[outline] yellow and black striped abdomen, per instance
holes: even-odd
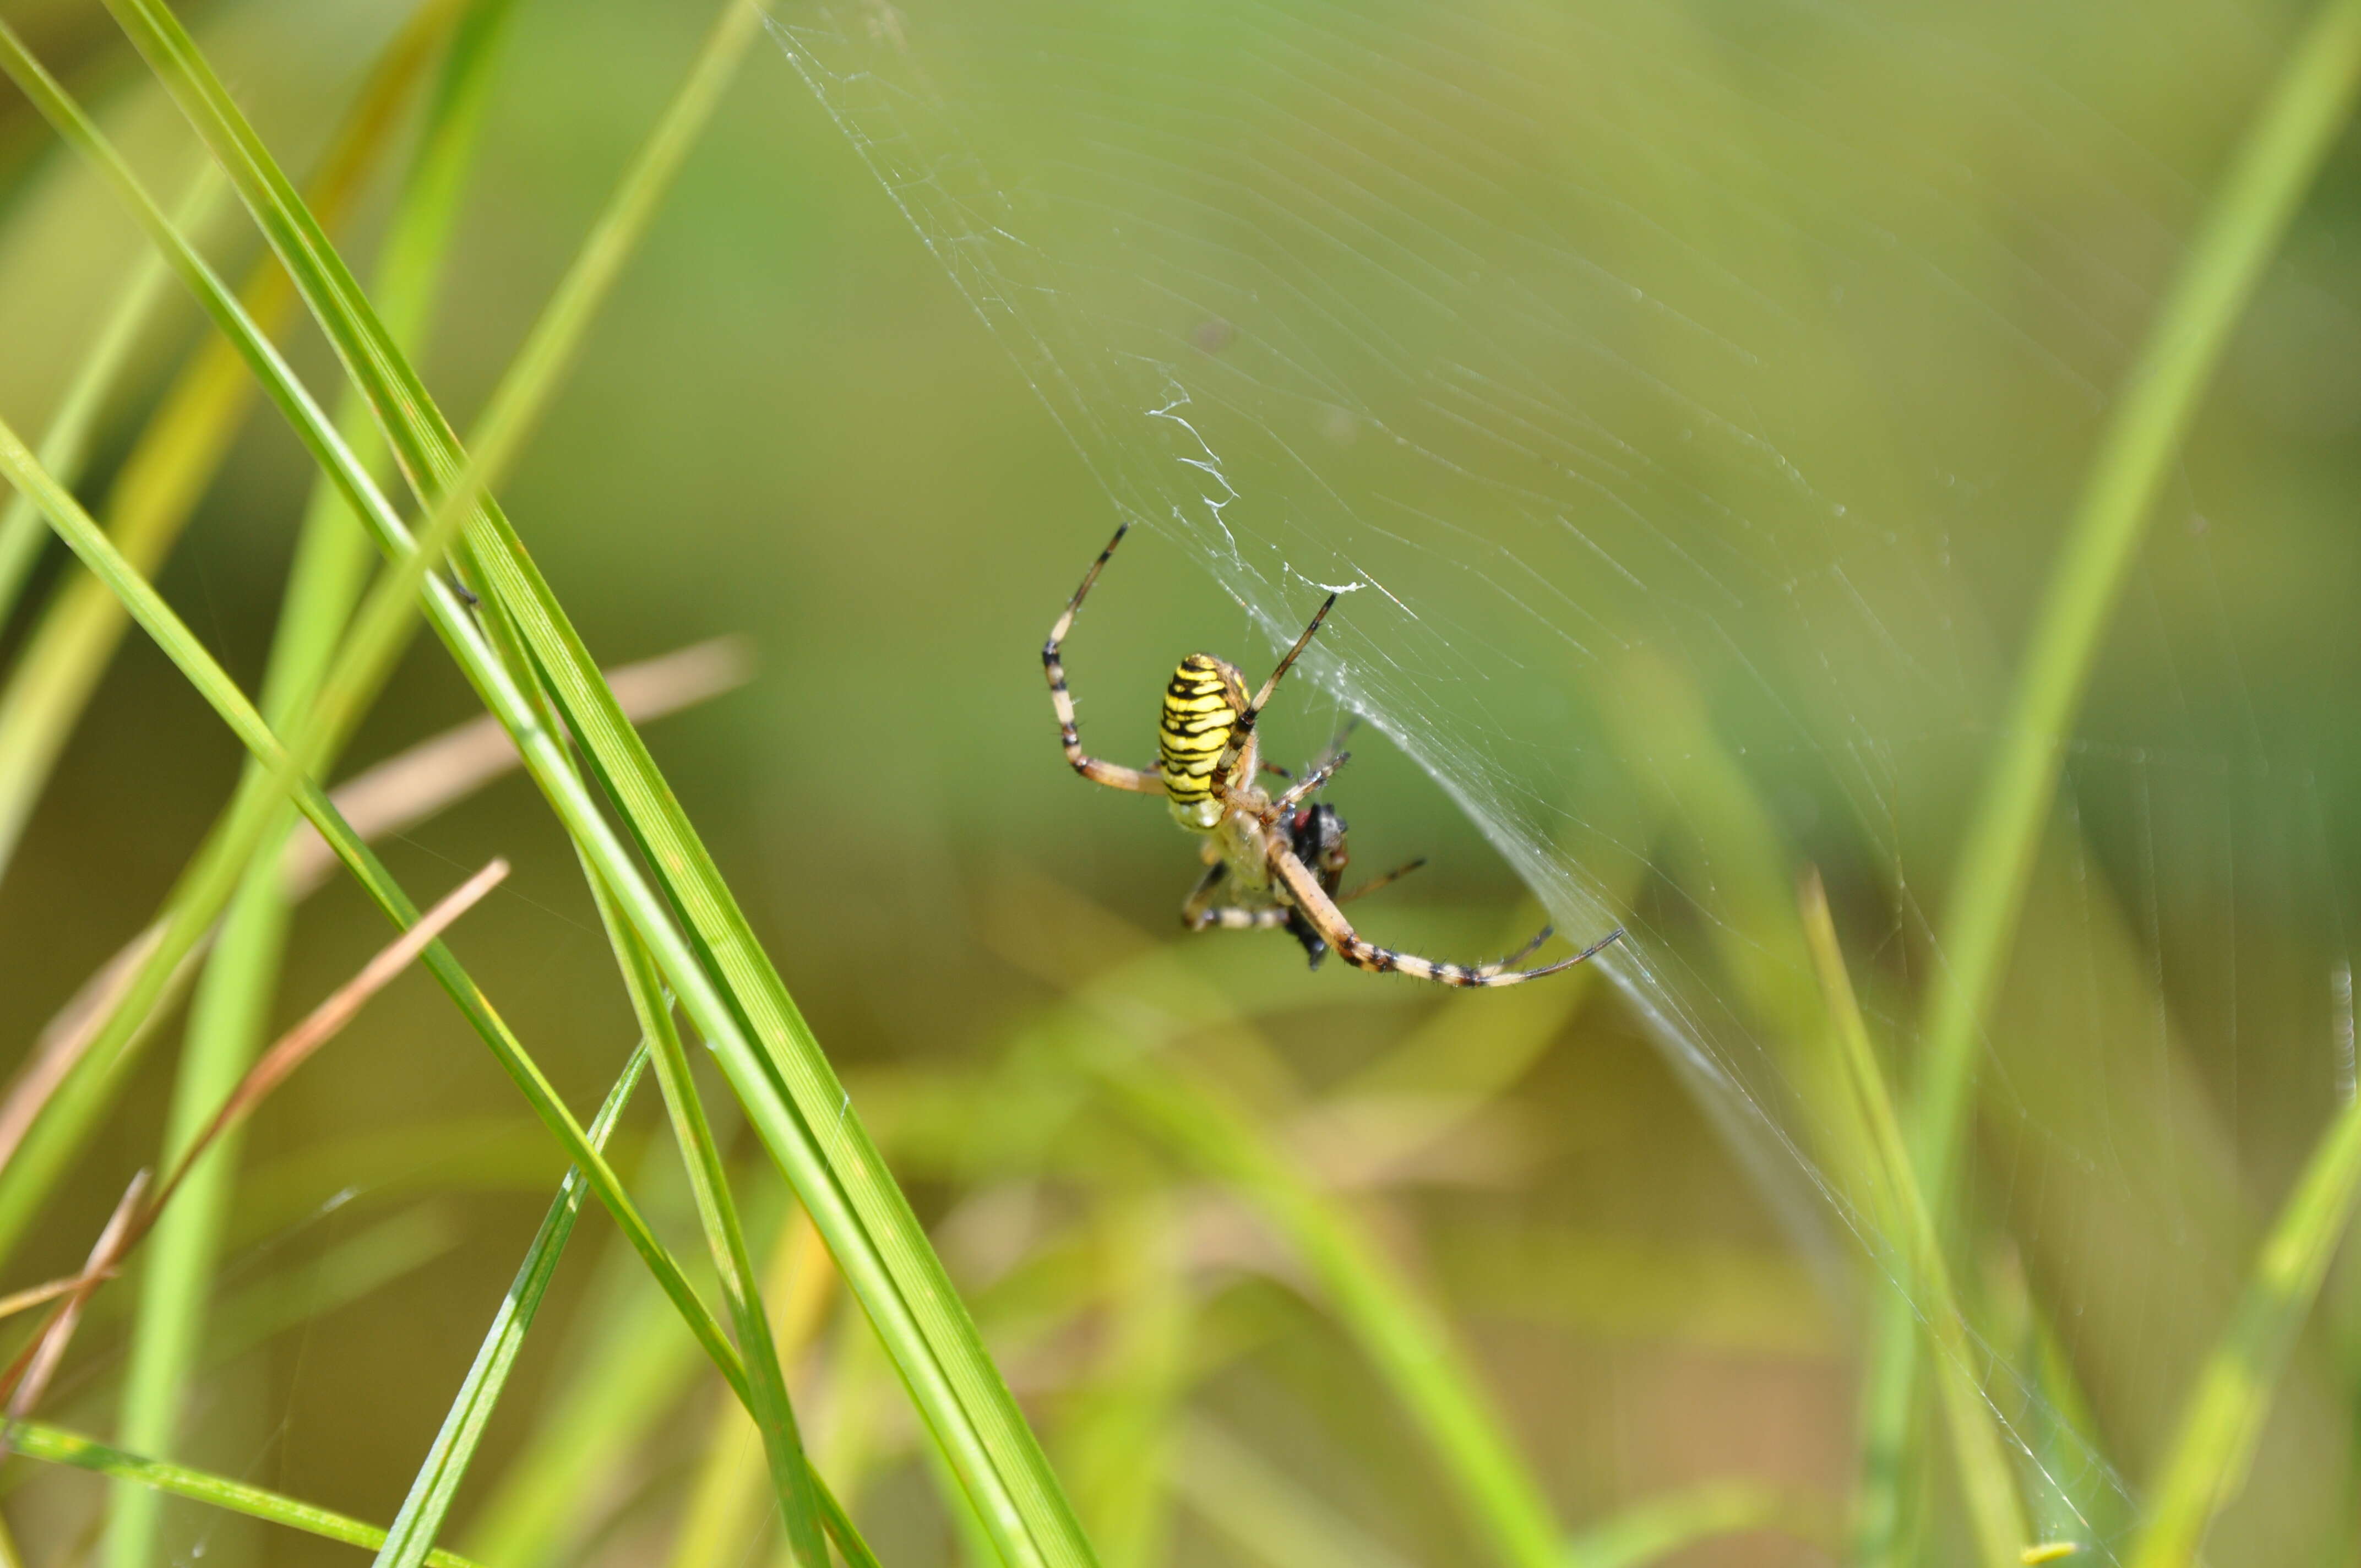
[[[1210,828],[1214,813],[1202,809],[1210,800],[1213,773],[1241,714],[1244,697],[1235,674],[1222,661],[1210,654],[1195,653],[1182,660],[1167,685],[1159,730],[1159,760],[1161,778],[1176,816],[1191,827]]]

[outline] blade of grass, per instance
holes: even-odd
[[[761,1434],[791,1554],[807,1568],[827,1568],[827,1559],[796,1422],[743,1229],[671,1011],[672,1003],[643,946],[620,915],[609,890],[586,862],[585,872],[642,1032],[654,1045],[659,1082],[755,1399],[750,1409]]]
[[[242,692],[143,578],[130,568],[77,503],[44,473],[5,422],[0,422],[0,472],[36,496],[54,526],[86,565],[118,592],[137,620],[280,784],[295,792],[301,807],[373,899],[404,930],[417,924],[418,910],[313,781],[303,773]],[[489,1002],[438,939],[425,950],[428,965],[575,1162],[588,1171],[598,1193],[734,1389],[744,1391],[743,1373],[735,1352],[624,1192],[620,1181]]]
[[[80,480],[101,410],[114,392],[134,348],[159,318],[169,277],[161,258],[150,253],[138,258],[89,350],[83,354],[37,449],[43,464],[70,487]],[[5,625],[49,532],[37,509],[22,495],[13,497],[0,515],[0,626]],[[174,215],[175,224],[186,231],[203,227],[226,187],[214,166],[203,167]],[[0,874],[5,874],[5,858],[0,858]]]
[[[71,1069],[0,1175],[0,1256],[12,1246],[93,1126],[148,1032],[158,1006],[182,964],[234,894],[247,863],[266,837],[279,809],[278,789],[248,774],[225,814],[167,899],[163,932],[109,1004],[81,1061]],[[181,465],[186,454],[212,452],[225,436],[215,426],[241,387],[236,357],[225,351],[201,356],[175,405],[185,415],[162,427],[177,433],[138,493],[185,509],[188,483],[210,468],[211,457],[192,468]],[[141,216],[178,243],[166,251],[183,277],[194,267],[209,287],[200,293],[240,355],[258,353],[272,364],[280,363],[262,333],[141,190]],[[95,138],[96,131],[0,21],[0,64],[53,119]],[[324,762],[343,739],[316,723],[299,734],[303,771]],[[119,579],[92,586],[96,591],[116,592],[126,580],[145,581],[109,538],[104,550],[115,562]],[[340,190],[353,183],[357,154],[330,159],[333,186]],[[274,389],[310,404],[290,375]],[[118,159],[101,164],[121,181],[131,178]],[[375,132],[346,144],[365,149],[381,139]],[[41,481],[71,504],[51,476]],[[166,510],[148,509],[141,516],[163,516]]]
[[[559,753],[447,592],[429,578],[430,613],[482,695],[519,740],[567,829],[590,853],[723,1066],[751,1118],[829,1239],[831,1250],[884,1338],[939,1442],[1013,1563],[1088,1563],[1090,1550],[1049,1468],[907,1204],[854,1115],[830,1068],[640,740],[620,715],[582,644],[496,505],[485,499],[470,554],[488,594],[515,624],[596,772],[666,887],[651,889],[590,801],[578,793]],[[369,396],[412,486],[423,499],[438,497],[465,466],[456,440],[414,372],[390,344],[345,266],[168,6],[124,0],[114,10],[231,175],[350,374]],[[317,458],[334,466],[346,461],[265,345],[254,344],[253,358]],[[381,501],[365,514],[390,554],[404,554],[407,535]],[[116,182],[163,244],[174,240],[126,169]],[[94,130],[61,105],[52,117],[97,157],[108,156]],[[234,314],[199,264],[181,267],[220,320]],[[357,505],[367,505],[365,477],[339,469]],[[675,908],[689,918],[695,948],[670,924]],[[829,1127],[825,1153],[814,1131]]]
[[[1190,1353],[1193,1310],[1182,1244],[1181,1205],[1169,1190],[1117,1199],[1097,1230],[1106,1277],[1096,1288],[1104,1303],[1104,1349],[1060,1427],[1060,1448],[1074,1497],[1108,1568],[1149,1568],[1168,1557],[1169,1512],[1176,1419],[1192,1379]]]
[[[718,1407],[708,1429],[698,1475],[667,1560],[672,1568],[701,1568],[732,1555],[746,1556],[744,1543],[758,1528],[755,1513],[762,1497],[766,1467],[762,1440],[738,1407],[726,1403]],[[809,1343],[820,1325],[836,1277],[821,1241],[805,1212],[796,1207],[776,1236],[764,1282],[764,1299],[777,1302],[772,1329],[782,1364],[791,1361]]]
[[[407,931],[420,921],[417,908],[315,783],[301,768],[236,685],[146,581],[123,559],[78,504],[48,476],[5,422],[0,422],[0,472],[36,497],[56,529],[88,568],[122,596],[130,613],[267,768],[274,785],[293,791],[301,807],[363,887],[398,926]],[[425,947],[427,965],[575,1162],[588,1173],[597,1192],[738,1398],[753,1407],[742,1361],[622,1189],[620,1182],[520,1042],[439,938]],[[818,1475],[811,1476],[821,1521],[849,1561],[869,1562],[868,1551]]]
[[[1894,1293],[1916,1306],[1912,1314],[1932,1343],[1962,1493],[1982,1562],[1990,1568],[2016,1568],[2033,1536],[2006,1453],[1999,1418],[1971,1373],[1975,1362],[1938,1232],[1914,1168],[1912,1156],[1858,1006],[1817,872],[1807,872],[1801,882],[1799,904],[1805,938],[1812,953],[1860,1120],[1876,1164],[1872,1190],[1877,1196],[1879,1234],[1900,1239],[1904,1256]]]
[[[2110,413],[2048,588],[1957,862],[1939,927],[1938,964],[1925,1003],[1913,1131],[1918,1169],[1936,1223],[1948,1226],[1984,1020],[2002,981],[2044,825],[2052,806],[2060,759],[2101,638],[2167,476],[2234,327],[2361,91],[2361,0],[2323,0],[2262,104],[2211,203]],[[1908,1302],[1888,1301],[1879,1322],[1878,1383],[1871,1393],[1869,1450],[1897,1448],[1908,1425],[1914,1370]]]
[[[1824,1548],[1831,1544],[1826,1511],[1790,1492],[1757,1481],[1730,1480],[1706,1483],[1631,1504],[1609,1519],[1582,1532],[1568,1547],[1565,1568],[1633,1568],[1671,1556],[1700,1541],[1747,1532],[1773,1531]]]
[[[423,948],[508,875],[507,862],[496,860],[427,912],[278,1041],[230,1091],[150,1195],[144,1169],[134,1181],[63,1303],[52,1314],[40,1339],[0,1377],[0,1390],[8,1393],[11,1417],[25,1414],[38,1398],[92,1293],[118,1272],[125,1258],[150,1234],[209,1150],[323,1046],[344,1028],[373,995],[414,962]]]
[[[76,571],[60,582],[0,695],[0,875],[4,875],[55,762],[124,632],[122,609],[104,587]],[[144,574],[151,574],[168,554],[223,461],[251,404],[252,389],[235,347],[214,337],[191,360],[153,414],[109,491],[104,510],[111,536]],[[433,0],[416,12],[382,51],[313,181],[313,194],[328,222],[341,221],[395,135],[401,108],[448,25],[456,0]],[[284,272],[267,257],[258,263],[243,294],[248,314],[269,332],[285,322],[295,301]],[[22,53],[14,35],[0,23],[0,38],[12,52]]]
[[[1521,1568],[1554,1567],[1563,1560],[1563,1538],[1545,1495],[1508,1437],[1504,1421],[1443,1320],[1354,1217],[1300,1170],[1239,1112],[1203,1087],[1128,1052],[1121,1042],[1101,1038],[1084,1047],[1082,1063],[1132,1120],[1193,1166],[1230,1187],[1274,1228],[1316,1277],[1332,1310],[1424,1433],[1466,1516],[1496,1560]]]
[[[648,1288],[644,1266],[627,1247],[609,1246],[598,1256],[582,1304],[573,1314],[555,1354],[569,1374],[544,1398],[522,1451],[503,1470],[459,1538],[468,1556],[506,1568],[545,1568],[583,1560],[585,1545],[628,1500],[634,1457],[651,1433],[666,1430],[669,1413],[689,1392],[704,1363],[692,1339],[679,1332],[674,1310],[660,1293]],[[668,1231],[687,1221],[690,1203],[677,1161],[651,1138],[632,1179],[652,1218]]]
[[[338,785],[329,798],[362,839],[373,841],[417,824],[518,765],[518,754],[504,729],[487,716],[428,739]],[[133,938],[91,978],[47,1025],[0,1107],[0,1166],[5,1166],[40,1108],[81,1056],[166,928],[159,921]],[[741,684],[751,672],[741,648],[731,639],[718,639],[616,670],[609,676],[624,706],[639,721],[656,718]],[[317,892],[338,860],[308,822],[280,857],[280,876],[292,903]],[[189,968],[186,959],[164,993],[168,1003]]]
[[[2266,1238],[2229,1323],[2196,1380],[2169,1452],[2149,1491],[2149,1517],[2130,1559],[2133,1568],[2175,1568],[2195,1563],[2215,1515],[2243,1487],[2268,1413],[2276,1383],[2314,1301],[2361,1190],[2361,1101],[2347,1099],[2323,1132]]]
[[[29,1458],[86,1470],[347,1544],[374,1549],[384,1541],[387,1532],[358,1520],[231,1479],[113,1448],[82,1435],[37,1422],[22,1422],[13,1430],[15,1451]],[[470,1559],[437,1550],[424,1559],[434,1568],[478,1568]]]
[[[277,803],[216,935],[192,1003],[167,1133],[168,1157],[190,1137],[195,1121],[245,1066],[259,1043],[276,988],[291,905],[277,865],[297,815],[291,802]],[[423,336],[504,28],[511,0],[477,0],[455,27],[384,248],[390,261],[383,291],[390,330],[412,345]],[[155,1239],[145,1271],[116,1431],[120,1441],[138,1452],[171,1452],[230,1201],[236,1149],[225,1146],[204,1163]],[[261,707],[268,722],[284,734],[312,705],[375,556],[371,543],[323,477],[305,512],[264,678]],[[121,1487],[108,1525],[104,1559],[115,1568],[142,1568],[156,1559],[161,1497],[147,1488]],[[365,409],[350,397],[341,417],[347,434],[370,429]],[[245,788],[260,793],[269,786],[258,763],[248,761]]]
[[[427,1560],[458,1486],[464,1477],[578,1218],[588,1182],[578,1167],[569,1168],[516,1275],[374,1561],[381,1568],[412,1568]],[[651,1054],[644,1039],[627,1062],[588,1131],[591,1144],[603,1151],[647,1064]]]
[[[166,935],[145,961],[91,1049],[92,1067],[69,1082],[0,1179],[0,1248],[14,1238],[95,1119],[174,970],[228,896],[245,860],[269,833],[276,795],[249,773],[221,827],[174,892]],[[0,23],[0,60],[58,128],[97,160],[299,429],[346,498],[388,547],[408,538],[374,485],[269,345],[71,100]],[[717,46],[683,93],[600,220],[585,254],[495,397],[489,443],[506,452],[540,405],[604,285],[719,89],[716,60],[734,59],[737,51]],[[380,578],[291,751],[303,772],[332,754],[387,673],[411,625],[408,604],[441,544],[432,536]],[[446,587],[437,582],[428,598],[445,634],[460,639],[467,664],[543,775],[563,781],[588,811],[588,800],[562,750],[534,722]],[[432,525],[448,534],[465,513],[455,507]]]
[[[1180,1494],[1248,1558],[1279,1568],[1411,1568],[1411,1560],[1389,1549],[1325,1502],[1287,1480],[1274,1465],[1208,1420],[1194,1417],[1184,1422],[1175,1484]]]

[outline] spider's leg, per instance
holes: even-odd
[[[1291,910],[1274,905],[1253,906],[1218,905],[1201,911],[1192,928],[1237,930],[1266,929],[1287,926]]]
[[[1351,753],[1342,752],[1334,755],[1295,783],[1274,802],[1273,809],[1281,814],[1291,810],[1303,799],[1317,792],[1350,759]]]
[[[1055,623],[1042,650],[1042,660],[1064,750],[1071,765],[1084,778],[1106,786],[1137,793],[1160,795],[1165,793],[1160,777],[1155,772],[1135,769],[1089,757],[1080,745],[1074,701],[1069,690],[1060,656],[1060,646],[1093,583],[1127,531],[1127,521],[1118,530],[1086,574],[1065,609]]]
[[[1620,927],[1572,957],[1526,970],[1509,967],[1524,955],[1475,967],[1447,963],[1381,948],[1360,938],[1312,872],[1285,847],[1273,843],[1268,854],[1271,872],[1287,897],[1315,932],[1347,962],[1376,972],[1399,972],[1415,978],[1464,988],[1505,986],[1536,979],[1583,962],[1625,935]]]
[[[1258,715],[1337,601],[1339,595],[1333,590],[1232,729],[1229,740],[1214,770],[1213,777],[1226,779],[1252,740]]]
[[[1217,858],[1210,861],[1196,885],[1185,900],[1180,912],[1183,926],[1191,931],[1202,930],[1216,923],[1211,916],[1213,913],[1213,898],[1225,879],[1227,872],[1226,862]]]
[[[1367,896],[1421,868],[1426,863],[1426,858],[1422,856],[1381,875],[1335,895],[1334,900],[1339,905]]]
[[[1362,716],[1355,713],[1345,719],[1314,763],[1314,768],[1333,758],[1342,758],[1345,742],[1362,722]]]

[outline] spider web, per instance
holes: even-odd
[[[1823,862],[1881,1042],[1905,1064],[1952,857],[2037,589],[2095,433],[2217,160],[2283,47],[2262,20],[2208,10],[1952,13],[1841,4],[1483,5],[928,4],[783,7],[774,27],[790,60],[1057,420],[1121,517],[1174,540],[1282,648],[1326,587],[1351,590],[1300,668],[1407,751],[1480,826],[1571,934],[1631,928],[1603,963],[1733,1138],[1807,1232],[1834,1217],[1883,1260],[1900,1249],[1823,1169],[1828,1099],[1801,1047],[1779,1038],[1812,979],[1768,933],[1793,917],[1788,863],[1750,861],[1750,843]],[[2353,1091],[2349,974],[2313,759],[2256,700],[2241,611],[2262,566],[2183,478],[2116,619],[1982,1062],[1983,1124],[1967,1181],[2015,1243],[2099,1405],[2126,1427],[2167,1420],[2223,1302],[2301,1151],[2246,1149],[2241,1131]],[[2135,1513],[2125,1484],[2037,1391],[2029,1338],[1993,1340],[1975,1372],[2017,1441],[2043,1530],[2114,1553]],[[2258,1479],[2230,1558],[2272,1558],[2269,1486]],[[2342,1443],[2295,1395],[2280,1427]]]

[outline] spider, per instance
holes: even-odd
[[[1297,938],[1315,969],[1331,949],[1356,967],[1463,987],[1505,987],[1581,964],[1625,935],[1620,927],[1569,958],[1532,969],[1514,968],[1554,933],[1548,927],[1515,955],[1476,967],[1442,962],[1378,947],[1358,936],[1339,907],[1417,869],[1418,861],[1345,892],[1341,885],[1347,857],[1345,824],[1332,806],[1310,800],[1350,757],[1335,743],[1298,779],[1260,760],[1255,725],[1276,689],[1337,601],[1333,591],[1250,703],[1238,668],[1210,653],[1191,653],[1180,662],[1165,689],[1158,768],[1138,770],[1089,756],[1082,751],[1060,650],[1087,595],[1129,528],[1126,521],[1091,566],[1042,647],[1042,660],[1067,759],[1082,778],[1115,789],[1164,796],[1177,823],[1202,838],[1203,875],[1182,906],[1182,921],[1191,930],[1284,928]],[[1274,798],[1257,781],[1265,770],[1290,779],[1288,786]],[[1235,903],[1214,902],[1226,887]]]

